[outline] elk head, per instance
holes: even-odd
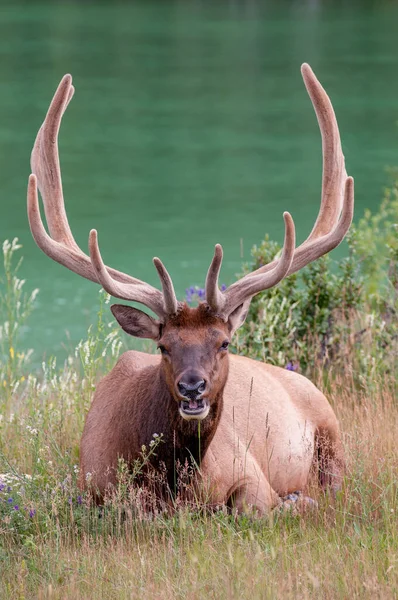
[[[32,171],[28,187],[28,215],[32,234],[37,244],[49,257],[82,276],[102,285],[105,290],[114,297],[141,303],[158,315],[156,319],[135,308],[122,305],[112,305],[112,311],[122,328],[131,335],[155,340],[162,354],[161,371],[170,394],[178,403],[180,415],[185,419],[204,419],[221,394],[228,375],[228,345],[234,332],[245,320],[251,299],[255,294],[274,286],[286,276],[295,272],[337,246],[341,242],[349,228],[353,214],[353,179],[346,174],[337,123],[330,100],[308,65],[303,64],[302,75],[317,116],[323,140],[323,179],[320,211],[312,231],[306,241],[296,248],[294,223],[289,213],[284,213],[285,237],[282,254],[270,263],[243,277],[223,291],[219,289],[218,281],[222,260],[222,247],[217,245],[207,276],[205,291],[206,301],[194,310],[177,301],[171,278],[160,259],[155,258],[154,263],[161,282],[161,291],[140,280],[105,265],[100,254],[96,230],[91,231],[89,237],[89,257],[77,246],[69,227],[64,206],[57,140],[62,116],[74,92],[71,75],[65,75],[56,92],[33,148],[31,160]],[[49,233],[45,229],[40,216],[37,187],[41,192]]]
[[[179,305],[177,311],[162,322],[133,307],[116,304],[111,307],[112,312],[123,330],[133,336],[154,339],[161,353],[161,373],[170,394],[178,404],[180,416],[187,420],[201,420],[208,416],[211,407],[215,412],[218,400],[226,382],[228,373],[228,349],[231,333],[229,324],[218,317],[203,303],[196,308],[191,308],[185,305]]]

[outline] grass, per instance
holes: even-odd
[[[65,493],[56,487],[59,474],[64,474],[64,458],[55,456],[57,475],[48,474],[50,487],[42,486],[40,492],[31,493],[37,513],[29,522],[29,532],[17,534],[3,519],[0,561],[3,598],[203,598],[276,598],[300,596],[304,598],[396,598],[398,588],[398,455],[396,449],[396,433],[398,429],[398,410],[390,391],[384,390],[372,398],[336,387],[330,398],[340,418],[344,436],[348,468],[343,491],[335,502],[318,492],[319,512],[305,516],[275,515],[269,519],[256,520],[219,513],[191,512],[183,507],[173,515],[159,515],[154,518],[137,518],[122,504],[100,518],[97,509],[76,502],[78,493],[72,480]]]
[[[319,501],[319,511],[302,516],[274,513],[267,518],[257,519],[228,514],[226,510],[210,513],[200,506],[193,510],[181,501],[173,511],[149,513],[142,510],[142,494],[122,470],[120,488],[101,513],[77,487],[79,442],[85,416],[93,395],[96,379],[113,365],[121,347],[118,331],[106,323],[107,297],[102,293],[98,322],[61,369],[51,359],[35,377],[31,372],[28,353],[19,350],[18,324],[20,317],[15,314],[12,294],[4,293],[7,321],[14,323],[10,342],[10,328],[3,325],[1,374],[0,399],[0,586],[0,598],[109,599],[153,598],[168,599],[234,598],[238,599],[311,598],[376,598],[398,598],[398,410],[393,373],[371,379],[364,377],[361,385],[348,371],[325,374],[319,367],[317,385],[324,389],[340,420],[347,461],[347,471],[342,492],[333,500],[314,487],[310,494]],[[20,315],[24,316],[23,286],[8,276],[4,285],[18,288]]]

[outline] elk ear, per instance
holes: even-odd
[[[251,300],[251,297],[244,301],[244,303],[239,306],[229,315],[228,319],[228,323],[230,331],[231,337],[239,327],[245,322],[248,312]]]
[[[147,338],[155,340],[159,340],[161,323],[142,311],[130,306],[115,304],[111,306],[111,311],[119,324],[125,332],[132,336],[142,338]]]

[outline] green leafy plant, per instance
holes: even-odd
[[[348,256],[334,262],[330,256],[325,256],[284,280],[279,285],[256,296],[251,303],[250,312],[244,326],[238,331],[235,347],[239,353],[290,369],[306,372],[322,369],[327,370],[356,372],[357,381],[370,380],[392,373],[397,360],[398,344],[397,305],[398,283],[397,263],[398,253],[398,190],[395,184],[392,189],[387,190],[379,211],[374,214],[365,210],[365,215],[347,237]],[[266,236],[261,245],[252,249],[253,262],[243,268],[246,273],[270,262],[280,250],[280,246]]]
[[[18,242],[18,238],[14,238],[11,243],[6,239],[2,245],[4,274],[0,277],[0,354],[1,384],[8,398],[25,379],[24,368],[28,363],[33,350],[22,351],[19,345],[24,326],[34,307],[35,300],[39,291],[35,289],[30,293],[25,293],[25,280],[18,277],[19,270],[23,261],[22,257],[17,257],[19,250],[23,247]]]

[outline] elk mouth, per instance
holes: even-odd
[[[204,419],[208,415],[210,408],[210,404],[208,398],[202,398],[198,399],[185,399],[180,402],[179,409],[180,414],[184,419],[189,420],[195,419],[200,420]]]

